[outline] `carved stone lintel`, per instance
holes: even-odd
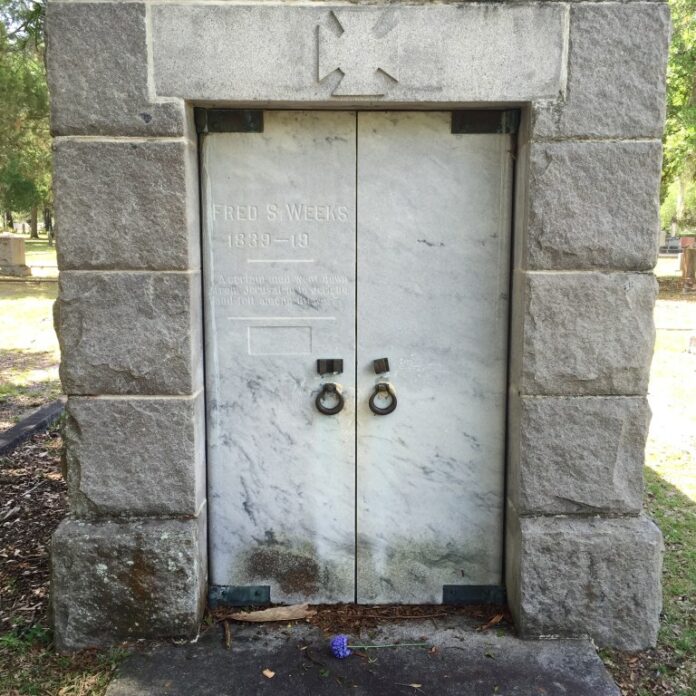
[[[318,81],[322,81],[338,70],[342,76],[332,93],[335,96],[382,96],[399,78],[399,45],[398,26],[392,13],[385,12],[375,21],[374,13],[351,9],[331,11],[331,17],[336,31],[320,26],[317,31],[318,53]]]

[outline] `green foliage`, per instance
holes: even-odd
[[[669,229],[673,220],[677,223],[679,231],[683,233],[689,232],[696,228],[696,179],[680,178],[668,185],[660,211],[660,217],[662,229]]]
[[[43,22],[43,4],[24,0],[0,0],[0,129],[0,209],[24,212],[35,206],[51,204],[51,159],[48,111],[48,97],[44,61]]]
[[[0,190],[5,209],[17,211],[25,211],[31,208],[39,197],[37,185],[29,178],[30,174],[24,172],[19,157],[11,155],[5,166],[0,172]]]
[[[9,38],[14,41],[23,49],[30,45],[35,52],[43,53],[44,45],[44,32],[45,0],[0,0],[0,20],[5,27]]]
[[[11,631],[0,637],[0,694],[43,696],[47,694],[59,694],[63,696],[103,696],[116,669],[127,655],[125,651],[117,648],[106,651],[85,651],[67,655],[59,655],[52,649],[52,632],[40,624],[16,624]]]
[[[21,653],[26,653],[37,644],[41,644],[47,646],[50,644],[50,636],[48,630],[42,626],[37,624],[25,626],[16,623],[12,631],[0,636],[0,646]]]
[[[667,189],[660,207],[660,221],[661,229],[666,230],[670,230],[671,222],[676,219],[677,205],[677,193],[674,181]]]
[[[685,195],[691,190],[696,179],[696,0],[670,0],[673,26],[667,77],[667,119],[664,141],[664,156],[661,198],[663,204],[661,214],[663,227],[667,227],[673,219],[682,230],[692,225],[696,215],[693,196]],[[681,197],[679,187],[673,187],[681,180]]]
[[[667,84],[667,121],[665,135],[665,151],[664,182],[666,187],[687,169],[693,179],[696,167],[696,0],[671,0],[670,5],[672,13],[673,31],[668,67]]]

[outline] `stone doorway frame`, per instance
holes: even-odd
[[[515,200],[507,481],[506,582],[509,603],[521,635],[592,636],[598,644],[637,649],[655,642],[660,605],[661,534],[641,512],[643,454],[649,416],[645,395],[653,343],[658,198],[669,16],[663,2],[572,2],[471,4],[188,3],[51,0],[47,9],[60,293],[55,312],[62,353],[61,378],[69,399],[65,426],[66,460],[71,512],[52,539],[52,608],[58,647],[72,649],[133,638],[196,635],[207,591],[202,312],[197,152],[193,107],[411,109],[521,108]]]

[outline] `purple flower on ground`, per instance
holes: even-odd
[[[348,635],[340,634],[332,638],[330,642],[331,651],[335,657],[342,659],[351,655],[352,653],[348,646]]]

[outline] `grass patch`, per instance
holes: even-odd
[[[665,546],[663,573],[663,612],[657,648],[634,654],[605,650],[601,654],[625,696],[696,696],[696,461],[696,409],[692,406],[696,389],[696,355],[688,352],[689,336],[696,331],[696,304],[684,301],[684,295],[675,296],[663,291],[663,278],[659,278],[660,295],[655,314],[658,329],[650,379],[650,403],[653,414],[647,446],[645,477],[645,509],[663,531]]]
[[[663,610],[657,648],[634,654],[608,650],[601,651],[602,658],[626,696],[696,696],[696,503],[648,467],[645,472],[646,486],[646,510],[662,530],[665,541],[665,554],[663,572]]]
[[[0,414],[3,414],[5,410],[18,412],[5,414],[14,419],[21,411],[30,408],[36,408],[58,397],[62,393],[57,371],[57,357],[53,351],[24,351],[19,349],[11,350],[0,349]],[[0,423],[4,419],[0,415]]]
[[[654,471],[648,468],[646,474],[647,509],[663,531],[666,549],[663,580],[664,596],[663,620],[659,642],[673,649],[678,662],[689,679],[692,690],[684,693],[696,694],[696,503],[662,478]]]
[[[57,261],[55,245],[50,246],[47,240],[43,239],[33,240],[27,238],[25,241],[25,256],[27,265],[32,266],[57,266]]]
[[[689,302],[696,302],[696,293],[692,293],[684,294],[683,289],[683,281],[681,276],[677,277],[657,277],[659,287],[660,297],[667,299],[671,299]]]
[[[11,632],[0,636],[0,693],[9,696],[21,695],[42,696],[49,694],[59,696],[103,696],[114,672],[126,653],[118,648],[107,651],[88,650],[72,655],[59,655],[52,648],[52,638],[50,630],[39,624],[25,626],[16,625]]]

